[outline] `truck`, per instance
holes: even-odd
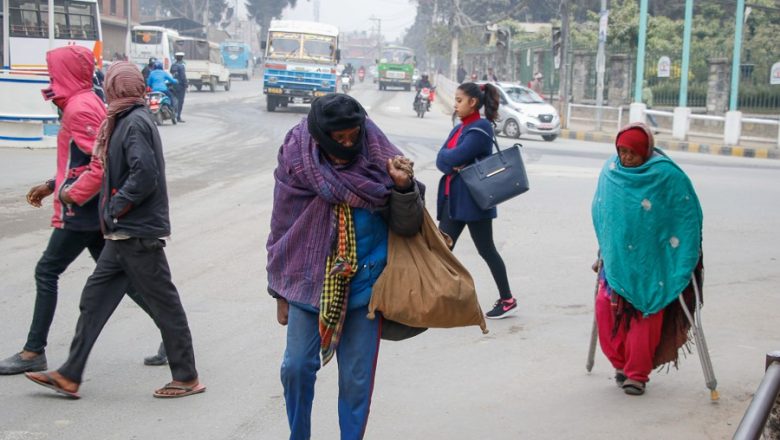
[[[383,48],[381,52],[382,56],[377,62],[377,70],[379,90],[387,90],[388,87],[403,87],[407,92],[411,90],[413,83],[413,78],[416,58],[412,49],[406,47],[394,45],[388,45]]]
[[[273,20],[269,26],[265,48],[265,55],[262,91],[266,98],[266,111],[273,112],[278,107],[287,107],[289,103],[302,104],[309,104],[317,97],[337,92],[337,67],[340,57],[338,27],[326,24],[313,22],[286,20]]]
[[[225,65],[219,45],[204,39],[181,36],[174,43],[175,53],[184,52],[185,69],[189,85],[201,91],[204,86],[208,86],[211,92],[215,91],[218,86],[223,87],[225,91],[229,91],[231,86],[230,72]]]

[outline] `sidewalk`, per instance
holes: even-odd
[[[720,143],[715,139],[700,137],[690,137],[688,141],[681,141],[673,138],[670,133],[661,132],[655,135],[655,143],[657,147],[666,150],[691,152],[727,156],[769,159],[780,159],[780,149],[767,143],[747,142],[739,146],[727,146]],[[570,139],[610,143],[614,143],[616,132],[604,131],[597,131],[583,124],[571,124],[570,128],[562,129],[560,137]]]

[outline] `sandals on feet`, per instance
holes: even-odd
[[[200,383],[191,387],[182,385],[178,385],[171,382],[154,392],[153,396],[157,398],[177,398],[184,397],[205,392],[206,390],[206,386]],[[172,394],[164,393],[167,390],[175,390],[176,392]]]
[[[48,373],[44,372],[40,373],[29,373],[29,372],[24,374],[27,378],[35,383],[50,389],[58,393],[66,396],[72,399],[80,399],[81,396],[76,392],[67,391],[61,386],[57,380]],[[43,375],[43,379],[36,377],[37,374]]]
[[[645,383],[638,381],[630,379],[626,379],[622,387],[625,393],[629,395],[636,395],[636,396],[644,394],[645,390]]]

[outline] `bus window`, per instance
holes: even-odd
[[[42,29],[39,17],[37,3],[33,0],[12,0],[9,2],[10,22],[10,35],[22,37],[42,37],[46,35],[46,30]]]
[[[153,45],[160,44],[162,37],[162,32],[153,30],[134,30],[132,33],[132,42],[135,44],[148,44]]]
[[[304,56],[321,61],[332,61],[334,54],[334,40],[317,39],[304,37]]]
[[[268,54],[270,58],[283,58],[297,55],[300,47],[300,36],[293,34],[281,34],[279,35],[273,34],[269,46]]]

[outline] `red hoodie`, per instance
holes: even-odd
[[[97,195],[100,190],[103,173],[102,165],[98,159],[92,160],[92,152],[100,126],[106,115],[105,105],[92,90],[92,80],[94,69],[94,60],[92,52],[81,46],[66,46],[49,51],[46,56],[51,85],[49,89],[44,90],[44,95],[53,100],[62,112],[61,125],[57,141],[57,169],[55,179],[52,227],[84,231],[99,230]],[[68,188],[69,195],[76,203],[68,206],[60,198],[61,190]]]

